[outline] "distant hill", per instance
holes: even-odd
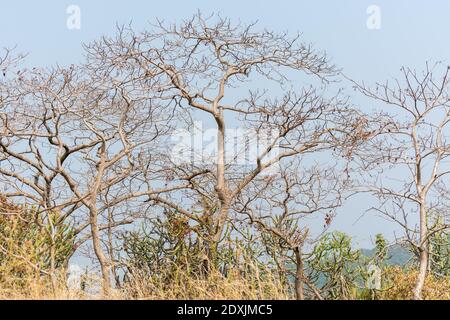
[[[413,253],[403,246],[399,245],[394,245],[390,247],[389,246],[388,250],[386,262],[387,265],[396,265],[403,266],[407,264],[413,257]],[[375,249],[361,249],[361,253],[365,256],[369,257],[369,258],[373,257],[375,253]]]

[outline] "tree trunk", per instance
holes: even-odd
[[[304,300],[304,283],[303,262],[301,248],[297,246],[294,250],[296,261],[296,266],[295,285],[296,299],[299,300]]]
[[[101,247],[100,234],[97,221],[98,217],[96,209],[91,208],[90,212],[90,216],[91,232],[93,244],[94,251],[96,255],[100,265],[102,275],[103,283],[103,292],[105,296],[109,296],[111,292],[111,284],[109,264],[107,259]]]
[[[414,290],[413,291],[414,299],[418,300],[422,300],[422,293],[425,281],[427,275],[429,260],[429,252],[427,236],[428,232],[426,214],[426,209],[423,203],[420,206],[420,239],[419,252],[420,250],[419,257],[419,272]]]
[[[213,222],[214,226],[213,233],[210,238],[209,248],[211,257],[210,263],[215,267],[216,267],[218,248],[228,215],[230,202],[228,188],[225,175],[225,156],[226,152],[225,147],[225,124],[223,114],[223,110],[217,110],[216,111],[217,106],[213,106],[215,111],[216,109],[215,119],[217,126],[217,171],[215,191],[216,191],[220,205],[217,215]]]
[[[57,285],[56,272],[56,253],[55,242],[52,234],[50,253],[50,277],[51,281],[52,291],[54,298],[56,298],[56,289]]]
[[[215,220],[211,232],[208,236],[208,248],[209,270],[218,267],[218,258],[219,244],[223,234],[223,232],[228,214],[228,207],[226,204],[222,204],[222,206],[219,211],[218,215]]]

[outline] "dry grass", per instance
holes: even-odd
[[[106,297],[101,294],[99,277],[94,276],[89,279],[86,290],[68,290],[61,276],[54,289],[46,277],[37,278],[31,277],[22,280],[22,286],[11,286],[4,283],[0,285],[0,299],[21,299],[32,300],[37,299],[48,300],[61,299],[65,300],[78,299],[121,299],[128,300],[133,299],[142,300],[147,299],[151,300],[162,299],[208,299],[223,300],[234,299],[238,300],[253,299],[292,299],[293,297],[287,292],[283,288],[276,278],[269,275],[264,275],[264,281],[255,276],[251,278],[236,274],[231,274],[226,277],[217,272],[212,272],[207,279],[192,278],[180,270],[170,276],[174,277],[169,281],[160,275],[156,277],[139,276],[139,272],[120,289],[114,289],[110,297]]]
[[[387,269],[385,273],[386,281],[385,285],[388,289],[381,292],[380,299],[391,300],[409,300],[413,298],[412,290],[413,290],[418,273],[416,270],[404,271],[399,267],[392,267]],[[428,300],[450,300],[450,278],[438,278],[432,275],[428,275],[426,279],[423,294],[423,299]]]
[[[207,279],[193,278],[181,270],[177,270],[176,272],[171,274],[171,280],[167,282],[167,278],[161,276],[150,278],[143,276],[136,275],[121,291],[123,298],[128,299],[204,299],[234,299],[238,300],[249,299],[292,299],[292,297],[284,288],[277,278],[267,271],[262,277],[256,272],[252,275],[244,275],[236,273],[225,276],[218,272],[211,272]]]
[[[218,273],[213,273],[206,279],[195,279],[180,271],[170,283],[158,277],[149,278],[137,275],[122,288],[113,290],[111,296],[106,297],[101,294],[99,277],[93,277],[89,280],[88,289],[84,291],[68,290],[64,282],[60,277],[55,288],[44,278],[29,277],[23,280],[20,287],[9,286],[5,284],[0,284],[0,299],[23,300],[93,300],[104,299],[137,300],[177,299],[184,300],[198,299],[227,300],[231,299],[235,300],[258,299],[281,300],[294,298],[292,294],[283,289],[285,286],[281,285],[275,277],[265,275],[264,281],[235,274],[225,277]],[[388,300],[408,300],[412,298],[412,290],[417,272],[412,271],[406,273],[397,268],[392,268],[389,272],[389,287],[378,294],[377,299]],[[438,279],[428,276],[424,290],[424,299],[431,300],[450,300],[450,279]]]
[[[262,272],[255,269],[246,273],[238,272],[231,273],[225,276],[218,272],[211,272],[207,278],[194,277],[180,268],[166,273],[160,273],[154,276],[148,276],[148,273],[141,270],[133,272],[133,276],[119,289],[114,289],[109,297],[102,296],[100,288],[101,280],[99,276],[94,274],[90,275],[84,279],[85,290],[69,290],[66,286],[65,279],[62,274],[57,277],[56,285],[52,286],[48,277],[31,274],[23,277],[18,281],[14,281],[6,275],[2,276],[10,281],[0,281],[0,299],[52,300],[56,299],[71,300],[75,299],[80,300],[114,299],[123,300],[159,300],[171,299],[189,300],[193,299],[230,300],[262,299],[277,300],[294,299],[293,293],[285,288],[290,287],[280,282],[277,276],[269,272]],[[393,267],[385,270],[384,287],[386,288],[377,294],[376,299],[389,300],[407,300],[412,299],[412,290],[417,275],[416,271],[404,271],[398,267]],[[430,275],[427,279],[423,294],[426,300],[450,300],[450,279],[438,279]]]

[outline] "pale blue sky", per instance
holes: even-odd
[[[127,23],[132,21],[136,29],[144,29],[148,21],[156,18],[174,21],[189,17],[198,10],[204,13],[219,12],[224,16],[248,22],[258,20],[261,27],[292,32],[301,31],[306,41],[314,43],[317,48],[325,50],[336,64],[343,69],[345,74],[357,80],[363,79],[369,83],[398,75],[399,69],[403,65],[421,69],[427,59],[450,61],[450,42],[448,37],[450,29],[450,1],[434,0],[425,1],[415,0],[356,0],[326,1],[322,0],[308,1],[235,1],[139,1],[85,0],[59,1],[43,0],[37,1],[3,0],[0,6],[0,47],[12,47],[17,45],[17,51],[30,53],[26,62],[31,65],[50,65],[57,62],[63,64],[76,63],[82,60],[81,43],[93,40],[104,34],[112,34],[116,23]],[[375,217],[366,217],[355,223],[356,219],[369,206],[368,199],[354,199],[335,222],[335,227],[354,235],[361,245],[370,247],[370,235],[380,232],[390,235],[393,230],[393,224]],[[66,29],[67,8],[71,3],[81,8],[81,30]],[[381,10],[381,30],[369,30],[366,25],[368,5],[378,5]],[[359,103],[359,99],[355,98],[354,102]]]
[[[112,33],[115,23],[126,23],[132,20],[136,28],[144,28],[147,22],[157,17],[173,21],[182,18],[187,18],[200,9],[203,13],[219,12],[228,17],[250,21],[259,20],[261,26],[279,30],[300,31],[304,33],[304,37],[329,53],[333,60],[350,75],[357,78],[362,77],[369,80],[383,78],[398,71],[400,65],[421,66],[426,59],[447,59],[450,55],[450,42],[447,35],[450,30],[450,2],[439,0],[422,1],[418,0],[356,0],[326,1],[322,0],[310,1],[238,1],[234,0],[222,1],[145,1],[83,0],[61,1],[42,0],[38,1],[4,0],[1,5],[0,34],[0,46],[18,45],[20,51],[30,52],[29,62],[39,64],[49,64],[57,61],[61,63],[75,62],[80,59],[81,49],[81,42],[96,39],[99,35]],[[81,9],[81,30],[67,30],[66,25],[66,8],[71,4],[77,4]],[[367,15],[366,8],[374,3],[381,8],[381,30],[369,30],[366,26]]]

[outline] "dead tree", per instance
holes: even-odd
[[[320,293],[306,277],[304,271],[304,251],[314,243],[329,227],[337,209],[341,206],[349,181],[346,175],[339,174],[335,167],[327,167],[314,163],[308,165],[308,159],[297,160],[284,163],[279,173],[264,181],[254,182],[248,190],[240,195],[235,210],[247,216],[250,223],[256,226],[263,238],[268,235],[275,240],[275,250],[282,255],[282,250],[287,250],[287,256],[296,267],[294,275],[295,281],[295,292],[297,299],[301,300],[305,299],[304,286],[308,287],[313,296],[319,299],[323,299]],[[311,232],[308,220],[317,218],[323,221],[323,228]]]
[[[416,249],[419,260],[419,273],[414,290],[414,299],[421,299],[423,287],[429,266],[429,239],[437,230],[430,228],[435,213],[447,217],[443,228],[448,228],[448,198],[449,190],[448,179],[450,171],[450,156],[449,136],[450,124],[449,67],[445,67],[442,73],[438,72],[443,65],[428,66],[428,63],[424,72],[419,72],[406,68],[402,68],[402,78],[391,82],[379,83],[373,89],[361,84],[354,83],[356,89],[382,106],[384,110],[375,114],[372,122],[366,128],[374,127],[370,133],[371,137],[361,149],[357,158],[370,175],[365,174],[363,184],[370,185],[368,190],[376,195],[381,201],[380,205],[372,209],[389,217],[401,225],[405,232],[407,241]],[[417,214],[418,228],[409,221],[412,213]]]
[[[165,196],[150,196],[149,200],[156,204],[174,209],[197,223],[208,221],[209,258],[215,261],[216,251],[234,203],[239,196],[255,179],[287,158],[331,148],[340,139],[339,135],[354,118],[339,94],[326,95],[326,85],[338,72],[324,54],[303,43],[299,35],[291,36],[266,30],[258,31],[254,25],[233,25],[230,21],[219,16],[204,17],[198,14],[178,25],[169,25],[159,21],[148,31],[136,33],[129,27],[120,27],[115,37],[106,37],[88,46],[87,51],[95,66],[101,65],[101,70],[129,70],[126,74],[119,72],[119,76],[146,85],[152,98],[185,113],[183,119],[179,118],[178,124],[187,123],[192,128],[195,119],[211,121],[214,132],[214,155],[199,162],[168,163],[166,169],[168,180],[175,174],[181,174],[189,179],[191,186],[180,195],[179,191]],[[258,134],[270,132],[268,141],[260,147],[256,155],[243,166],[236,165],[235,160],[238,156],[227,144],[232,126],[252,130]],[[310,84],[296,88],[298,79]],[[204,207],[204,199],[208,200],[208,207]]]
[[[159,170],[152,166],[148,154],[151,150],[155,156],[157,138],[164,135],[168,127],[163,125],[169,117],[162,113],[160,108],[139,91],[138,85],[112,79],[108,74],[93,74],[83,66],[65,68],[56,68],[48,70],[38,69],[22,73],[10,83],[16,98],[1,110],[0,166],[0,182],[6,197],[15,197],[38,207],[38,213],[44,215],[57,215],[57,220],[46,219],[47,223],[71,221],[75,227],[78,238],[74,251],[87,240],[91,240],[102,272],[104,293],[109,294],[111,285],[110,276],[111,263],[104,252],[101,234],[103,230],[131,223],[145,213],[148,206],[142,197],[174,189],[169,185],[159,188],[158,176],[152,174]],[[116,212],[113,223],[105,217],[113,206]],[[85,232],[90,227],[90,233]]]

